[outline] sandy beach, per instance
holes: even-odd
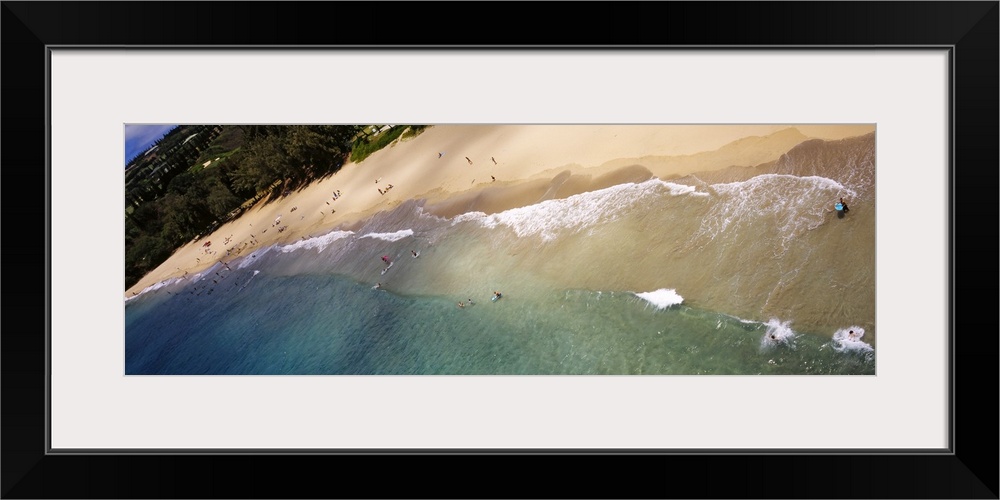
[[[125,292],[126,298],[164,280],[203,270],[217,263],[248,255],[258,248],[315,237],[336,229],[349,229],[374,214],[391,209],[410,199],[427,199],[430,212],[449,216],[474,210],[488,214],[628,182],[641,182],[655,176],[665,180],[702,172],[758,165],[774,161],[794,146],[810,139],[836,140],[874,132],[874,125],[581,125],[435,125],[418,135],[377,152],[360,163],[347,163],[338,173],[274,201],[263,201],[204,238],[180,248],[170,258]]]

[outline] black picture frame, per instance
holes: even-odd
[[[985,214],[996,214],[998,159],[999,2],[653,2],[505,3],[148,2],[4,2],[2,7],[3,123],[4,221],[16,230],[1,251],[10,269],[44,270],[44,278],[20,275],[4,296],[5,310],[2,341],[2,497],[7,498],[191,498],[416,497],[709,498],[998,498],[996,373],[998,338],[992,316],[975,312],[982,296],[989,305],[995,296],[995,228]],[[196,46],[201,47],[414,46],[430,47],[674,47],[950,47],[953,107],[949,116],[952,135],[950,252],[951,446],[948,453],[912,454],[746,454],[705,452],[679,455],[647,453],[362,453],[347,455],[313,454],[48,454],[46,436],[47,401],[48,219],[42,225],[47,181],[47,47]],[[226,19],[203,30],[198,19]]]

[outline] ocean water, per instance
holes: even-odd
[[[259,249],[195,275],[160,283],[127,300],[125,310],[125,374],[652,375],[868,375],[876,373],[875,290],[875,141],[872,135],[838,141],[805,142],[771,164],[672,179],[627,183],[494,213],[469,212],[448,217],[439,215],[423,200],[412,200],[375,216],[351,231],[340,230],[291,244]],[[829,210],[840,196],[849,201],[850,212],[842,218]],[[502,298],[492,302],[493,291],[502,291]]]

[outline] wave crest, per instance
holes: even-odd
[[[367,238],[380,239],[386,241],[396,241],[415,234],[412,228],[389,233],[369,233],[361,236],[358,238]]]
[[[324,235],[307,239],[279,247],[279,250],[284,253],[291,252],[301,249],[317,249],[320,253],[336,240],[343,239],[355,233],[352,231],[334,231]]]
[[[680,305],[683,301],[683,297],[678,294],[675,289],[666,289],[664,288],[649,292],[633,293],[638,297],[646,301],[657,309],[665,309],[673,305]]]
[[[471,217],[462,220],[472,220],[477,218],[483,226],[491,229],[501,226],[509,226],[519,237],[532,236],[539,236],[545,241],[550,241],[556,238],[560,231],[569,230],[576,232],[591,226],[616,220],[636,207],[646,203],[648,198],[669,195],[676,196],[695,192],[696,187],[668,182],[655,178],[643,182],[622,184],[599,190],[579,194],[560,199],[546,200],[536,204],[513,209],[483,217]]]

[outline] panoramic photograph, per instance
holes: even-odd
[[[872,124],[472,124],[245,125],[124,124],[124,356],[125,375],[876,375],[876,126]]]

